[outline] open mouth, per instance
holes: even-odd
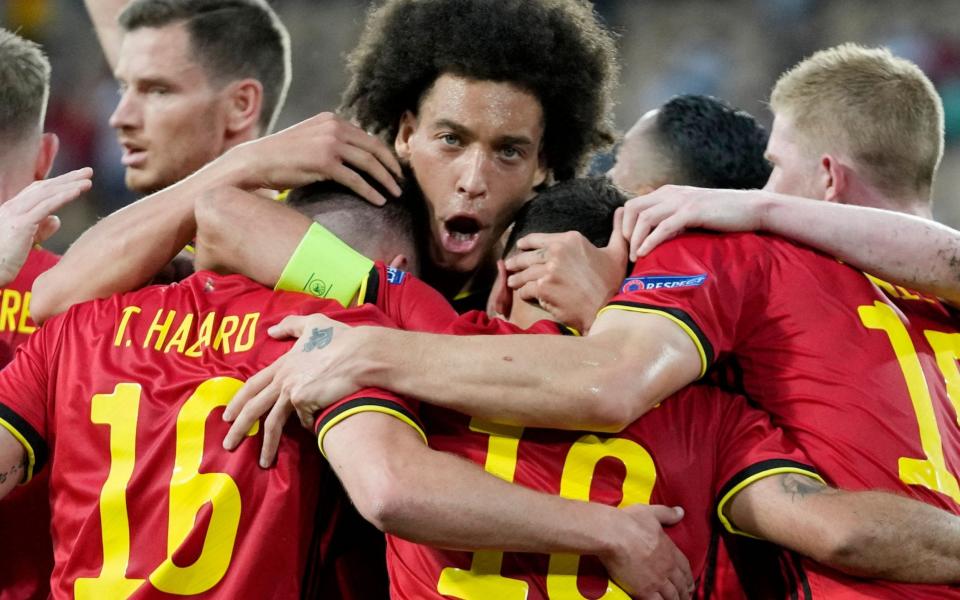
[[[482,228],[481,223],[475,218],[463,215],[459,215],[444,221],[442,235],[442,244],[447,251],[459,254],[465,254],[473,251],[477,246]]]
[[[125,166],[136,166],[142,164],[146,158],[146,150],[138,146],[127,143],[122,143],[123,153],[121,163]]]

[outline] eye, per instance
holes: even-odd
[[[454,146],[459,145],[460,141],[459,137],[454,134],[450,133],[444,133],[439,136],[439,138],[445,145]]]
[[[500,149],[500,153],[502,157],[508,160],[516,159],[521,157],[522,155],[519,149],[513,146],[506,146]]]
[[[148,88],[148,93],[154,95],[165,95],[169,93],[169,88],[165,86],[159,85],[153,85]]]

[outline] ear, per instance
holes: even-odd
[[[35,160],[34,167],[33,176],[35,180],[41,180],[46,178],[52,168],[55,159],[59,148],[59,140],[55,133],[44,133],[41,137],[41,143]]]
[[[402,270],[406,270],[409,261],[407,257],[402,254],[398,254],[390,261],[389,266],[393,268]]]
[[[543,184],[546,180],[549,173],[549,168],[547,167],[546,158],[544,152],[541,150],[538,154],[538,165],[534,176],[533,187],[535,188]]]
[[[822,156],[820,161],[819,178],[818,184],[822,191],[822,195],[823,199],[829,202],[840,202],[847,190],[849,183],[848,179],[849,175],[847,170],[836,157],[827,154]]]
[[[508,319],[512,310],[513,298],[513,291],[508,287],[507,282],[508,274],[503,260],[497,260],[497,276],[491,290],[490,301],[488,304],[488,313],[491,308],[495,313]]]
[[[410,148],[410,140],[417,128],[418,124],[417,117],[410,111],[406,111],[401,118],[397,135],[394,142],[394,146],[398,157],[403,161],[408,161],[411,153]]]
[[[228,136],[236,136],[252,129],[258,130],[263,104],[263,88],[261,83],[254,79],[244,79],[230,83],[224,91],[224,100],[226,104],[226,132]],[[259,132],[263,135],[267,132]]]

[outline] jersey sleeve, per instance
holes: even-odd
[[[712,399],[719,428],[717,434],[717,469],[715,481],[716,507],[719,520],[728,531],[735,534],[750,536],[736,528],[724,514],[725,507],[739,492],[752,483],[770,476],[787,473],[796,473],[810,477],[822,483],[822,479],[804,452],[785,436],[784,432],[773,425],[766,413],[750,406],[744,397],[736,396],[712,389],[716,397]]]
[[[377,262],[360,291],[361,303],[371,303],[376,305],[403,330],[436,333],[445,331],[459,316],[449,302],[437,291],[418,278],[405,271],[384,265],[382,262]]]
[[[427,438],[418,416],[418,404],[413,401],[403,399],[389,391],[373,388],[367,388],[349,396],[333,404],[321,413],[316,420],[315,425],[319,448],[326,458],[323,446],[325,435],[339,423],[356,414],[367,412],[376,412],[393,416],[414,429],[427,444]]]
[[[49,453],[47,442],[48,436],[48,407],[50,384],[50,364],[49,349],[53,344],[63,317],[52,320],[30,337],[27,343],[20,346],[13,361],[0,371],[0,426],[10,432],[21,444],[27,453],[28,463],[25,483],[45,466]]]
[[[638,262],[612,299],[600,312],[618,310],[659,315],[675,323],[692,339],[701,357],[701,377],[718,357],[732,350],[744,314],[748,314],[746,305],[754,296],[754,288],[766,281],[757,262],[762,252],[752,235],[748,237],[742,234],[720,235],[703,233],[683,235],[662,245]]]

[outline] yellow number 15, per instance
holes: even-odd
[[[230,563],[239,524],[241,505],[239,489],[231,477],[223,473],[199,473],[203,453],[206,421],[212,409],[226,405],[243,383],[227,376],[204,381],[183,405],[177,417],[175,463],[169,487],[169,520],[167,536],[167,557],[149,576],[149,581],[157,590],[176,595],[195,595],[209,590],[223,578]],[[110,469],[100,494],[100,511],[103,551],[103,565],[99,576],[92,578],[77,578],[73,592],[77,600],[127,599],[144,583],[145,579],[129,578],[126,573],[130,560],[130,529],[126,495],[136,460],[136,435],[142,389],[138,383],[119,383],[112,394],[99,394],[93,397],[91,407],[91,422],[110,427]],[[174,564],[173,555],[194,528],[196,515],[206,503],[212,504],[210,522],[200,555],[193,564],[183,567]],[[247,435],[255,435],[256,425]]]

